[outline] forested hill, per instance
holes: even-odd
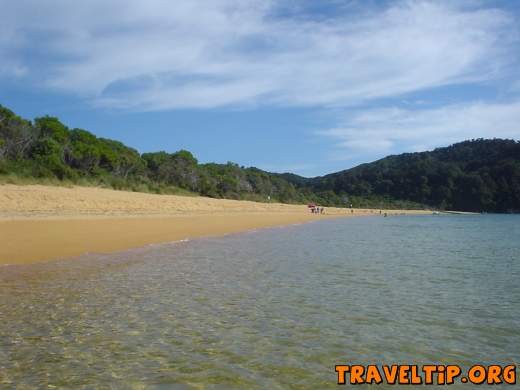
[[[411,153],[389,156],[378,161],[361,165],[351,169],[312,179],[305,184],[315,192],[332,191],[338,194],[343,193],[362,197],[379,196],[410,200],[418,203],[431,205],[442,209],[497,212],[520,212],[520,141],[494,139],[490,140],[478,139],[459,143],[447,147],[439,148],[429,152]]]
[[[160,152],[142,154],[120,142],[98,137],[83,129],[70,129],[56,118],[46,116],[28,122],[0,104],[0,182],[62,181],[83,185],[98,185],[143,192],[199,194],[212,197],[293,203],[317,202],[323,205],[343,205],[352,204],[356,207],[417,208],[427,205],[444,209],[505,212],[520,211],[520,143],[509,140],[480,140],[468,141],[430,152],[406,154],[388,157],[381,160],[329,175],[310,179],[289,173],[277,174],[266,172],[256,168],[245,168],[233,163],[221,164],[200,164],[190,152],[181,150],[174,153]]]

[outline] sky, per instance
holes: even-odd
[[[308,177],[322,175],[398,153],[429,150],[471,138],[520,138],[520,1],[450,0],[425,1],[325,0],[92,0],[81,2],[66,0],[0,0],[0,103],[29,119],[45,115],[58,116],[69,128],[83,128],[99,136],[119,140],[141,152],[189,150],[202,162],[233,162],[277,172],[292,172]]]

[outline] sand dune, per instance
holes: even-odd
[[[59,187],[35,185],[24,186],[0,185],[0,264],[19,264],[75,256],[88,252],[111,252],[142,246],[147,244],[173,241],[190,238],[238,232],[251,229],[305,222],[338,217],[379,214],[379,211],[359,209],[351,210],[336,208],[326,208],[324,215],[311,214],[305,205],[292,205],[169,195],[159,195],[86,187]],[[411,214],[430,213],[422,211],[388,211],[389,214],[404,213]]]
[[[103,217],[124,216],[152,216],[179,215],[188,213],[239,212],[293,211],[298,212],[307,208],[303,205],[291,205],[276,203],[263,203],[247,201],[243,201],[172,195],[162,195],[105,189],[92,187],[59,187],[36,185],[21,186],[13,185],[1,185],[0,190],[0,219],[35,218]],[[331,212],[337,212],[341,209],[327,209]]]

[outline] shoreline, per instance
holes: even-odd
[[[284,213],[271,213],[260,215],[249,213],[223,215],[185,215],[161,217],[92,218],[86,219],[34,219],[0,220],[0,235],[5,241],[0,248],[0,264],[26,264],[74,257],[87,253],[110,253],[143,247],[147,245],[172,242],[212,236],[218,236],[265,228],[291,225],[341,217],[337,215],[317,216],[304,214]]]
[[[307,206],[218,199],[137,193],[86,187],[63,188],[59,187],[2,185],[0,191],[0,264],[26,264],[74,257],[87,253],[111,253],[156,244],[210,236],[217,236],[257,229],[303,223],[334,218],[369,215],[379,215],[379,211],[363,209],[325,208],[325,214],[317,215],[309,212]],[[405,214],[416,215],[433,213],[426,210],[382,210],[390,215]]]

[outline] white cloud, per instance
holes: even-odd
[[[465,104],[458,104],[439,108],[414,110],[395,108],[384,108],[370,109],[357,112],[353,111],[346,114],[347,119],[338,127],[321,131],[317,134],[329,136],[334,139],[340,150],[336,154],[337,158],[355,159],[359,156],[382,157],[389,153],[426,150],[473,138],[520,138],[520,101],[506,103],[491,103],[476,102]]]
[[[287,106],[345,106],[380,97],[390,97],[409,92],[450,84],[493,79],[508,62],[514,19],[501,10],[454,6],[452,2],[416,1],[397,2],[388,8],[377,11],[352,15],[342,14],[323,19],[276,17],[276,11],[283,1],[197,0],[92,0],[85,2],[62,0],[0,0],[4,15],[0,30],[0,56],[25,71],[25,76],[42,82],[46,86],[78,94],[100,105],[142,110],[154,110],[178,108],[202,108],[264,104]]]

